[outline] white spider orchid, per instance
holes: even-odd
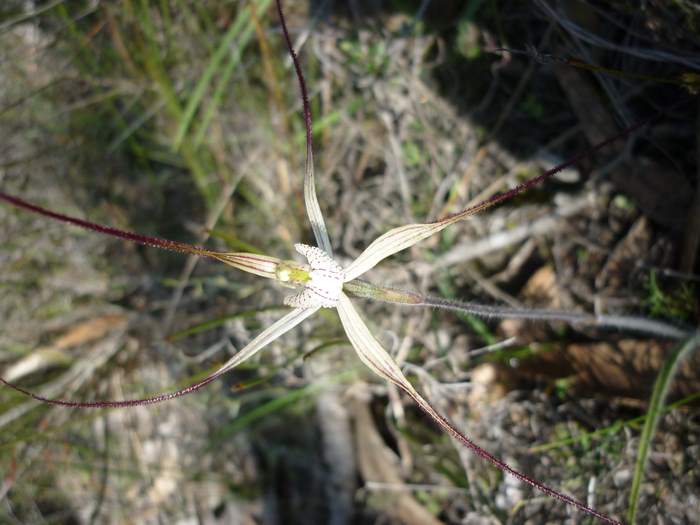
[[[0,191],[0,200],[23,209],[94,231],[150,246],[213,258],[244,271],[275,280],[285,286],[295,288],[297,292],[285,298],[283,303],[293,309],[264,330],[217,370],[198,383],[176,391],[142,399],[84,402],[45,398],[27,391],[0,378],[0,382],[40,401],[60,405],[84,408],[104,408],[151,404],[182,396],[198,390],[252,357],[265,347],[322,308],[335,308],[350,342],[361,360],[376,374],[400,388],[445,431],[480,457],[490,462],[503,471],[547,494],[608,523],[619,522],[548,486],[523,474],[481,448],[432,407],[416,390],[390,355],[375,338],[355,308],[346,291],[369,290],[368,296],[380,289],[357,279],[384,259],[411,246],[456,222],[525,191],[573,163],[575,159],[477,205],[434,222],[408,225],[392,229],[375,240],[353,261],[344,269],[333,258],[333,251],[315,189],[310,111],[303,76],[289,37],[279,0],[277,5],[284,35],[300,85],[307,135],[307,146],[304,185],[305,206],[318,247],[296,243],[295,249],[307,259],[308,265],[257,254],[217,252],[198,247],[124,231],[56,213]],[[610,143],[611,139],[593,148],[598,149]]]

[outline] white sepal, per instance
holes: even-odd
[[[433,222],[420,224],[411,224],[395,228],[380,236],[367,247],[345,270],[345,278],[346,282],[353,280],[365,273],[385,258],[412,246],[420,241],[437,233],[447,227],[497,203],[499,199],[491,199]]]
[[[313,150],[308,142],[304,182],[304,190],[305,206],[317,243],[321,249],[332,257],[332,248],[328,233],[320,206],[317,198],[315,186]]]
[[[409,247],[441,230],[446,226],[439,223],[429,223],[427,224],[410,224],[390,230],[376,239],[346,268],[345,276],[346,282],[354,279],[362,275],[384,259],[400,251]]]
[[[400,368],[384,348],[379,344],[357,312],[348,296],[341,292],[337,308],[341,322],[350,341],[361,360],[375,373],[398,386],[415,398],[420,396],[403,374]]]
[[[313,308],[298,308],[291,311],[271,325],[252,340],[216,371],[213,375],[220,375],[230,370],[255,355],[257,352],[316,312],[320,307]]]

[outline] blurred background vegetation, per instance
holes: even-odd
[[[635,2],[471,0],[315,2],[288,2],[286,13],[311,91],[319,198],[336,248],[348,260],[391,226],[433,219],[499,192],[660,111],[666,115],[639,134],[568,169],[551,182],[387,261],[371,273],[372,281],[481,303],[644,315],[693,326],[698,325],[698,92],[700,69],[700,4],[688,0]],[[271,0],[8,1],[0,5],[0,187],[57,211],[150,235],[226,249],[293,258],[292,243],[311,240],[301,193],[304,139],[298,90]],[[404,398],[361,368],[332,312],[309,321],[206,390],[162,405],[121,410],[80,411],[40,405],[3,388],[0,392],[1,523],[580,523],[581,516],[509,479],[442,436]],[[200,379],[281,314],[282,290],[221,265],[106,238],[4,206],[0,206],[0,353],[5,377],[43,395],[83,400],[141,397]],[[632,334],[512,321],[495,322],[445,313],[368,303],[361,305],[379,338],[434,403],[479,443],[535,478],[574,495],[601,511],[623,518],[650,387],[671,345]],[[700,447],[697,364],[689,363],[676,376],[642,486],[640,523],[697,523]]]

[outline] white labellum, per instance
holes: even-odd
[[[300,308],[323,307],[331,308],[336,307],[341,292],[344,279],[344,272],[341,266],[324,251],[318,247],[314,247],[303,244],[295,244],[295,249],[307,259],[310,267],[309,280],[305,282],[302,290],[295,294],[284,298],[284,305]]]

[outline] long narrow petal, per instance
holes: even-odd
[[[530,187],[539,183],[557,171],[552,170],[522,184],[507,192],[499,194],[485,201],[461,211],[430,223],[416,224],[407,225],[392,229],[379,237],[368,246],[345,270],[345,281],[347,282],[360,276],[372,268],[382,260],[409,247],[455,223],[523,192]]]
[[[201,247],[188,244],[140,234],[92,222],[53,211],[4,192],[0,191],[0,200],[22,209],[56,220],[99,233],[144,245],[177,252],[206,256],[211,256],[212,252]]]
[[[38,401],[51,404],[79,408],[114,408],[153,404],[165,401],[192,393],[204,387],[254,355],[267,345],[300,323],[319,309],[313,308],[303,309],[299,308],[293,310],[274,323],[255,338],[235,355],[226,363],[216,371],[200,381],[182,389],[145,398],[114,401],[100,401],[86,402],[47,398],[33,393],[0,378],[0,382],[17,391]]]
[[[300,88],[302,99],[304,121],[306,132],[306,161],[305,166],[304,189],[305,206],[318,246],[331,256],[333,255],[330,241],[322,213],[316,194],[315,185],[312,134],[312,119],[305,81],[298,59],[290,38],[280,0],[276,0],[277,8],[283,31],[284,36],[294,67]]]
[[[376,239],[345,269],[345,282],[355,279],[369,270],[384,259],[413,245],[439,231],[457,220],[432,223],[407,225],[390,230]]]
[[[427,414],[444,430],[478,456],[490,462],[503,471],[532,486],[543,493],[575,507],[608,523],[619,524],[617,521],[588,507],[579,501],[521,473],[503,461],[483,449],[455,427],[452,423],[439,413],[420,395],[406,378],[399,367],[391,357],[375,339],[357,312],[349,298],[345,294],[341,294],[338,305],[338,310],[341,321],[351,343],[361,360],[375,373],[399,387],[410,396],[423,411]]]
[[[269,256],[244,252],[210,252],[209,256],[236,268],[240,270],[260,276],[273,279],[277,279],[277,270],[282,261],[277,258]]]
[[[52,211],[12,195],[0,191],[0,200],[22,209],[98,233],[115,237],[140,244],[161,249],[216,259],[243,271],[269,278],[275,278],[277,267],[281,261],[277,258],[250,253],[238,252],[222,252],[210,250],[199,246],[141,234],[91,222],[86,220]]]
[[[430,223],[407,225],[393,229],[379,237],[346,269],[346,282],[356,278],[360,276],[384,259],[398,252],[407,248],[453,224],[492,206],[512,198],[547,180],[555,174],[573,165],[580,160],[626,136],[661,115],[657,115],[629,127],[617,135],[595,145],[556,167],[540,175],[530,179],[505,192],[497,194],[478,204]]]
[[[331,244],[324,218],[318,201],[315,188],[314,163],[311,144],[307,144],[307,157],[305,170],[304,187],[305,206],[314,235],[318,246],[332,257],[333,253]]]
[[[315,313],[320,307],[312,308],[296,308],[274,323],[252,340],[251,342],[238,352],[212,375],[220,376],[250,358],[267,345],[287,332]]]
[[[533,179],[505,193],[497,195],[488,200],[434,222],[421,224],[411,224],[392,229],[379,237],[368,246],[345,270],[345,278],[347,282],[360,276],[372,268],[382,260],[409,247],[455,223],[522,192],[541,181],[543,176],[548,174]]]
[[[344,284],[343,289],[351,297],[357,297],[407,306],[436,308],[454,311],[481,317],[487,320],[498,319],[522,319],[536,322],[563,321],[576,326],[591,326],[633,332],[671,339],[683,339],[691,336],[693,332],[689,326],[676,325],[641,317],[591,314],[583,312],[574,312],[562,310],[530,308],[525,307],[517,308],[446,299],[441,297],[424,295],[414,291],[376,285],[363,279],[358,279]]]

